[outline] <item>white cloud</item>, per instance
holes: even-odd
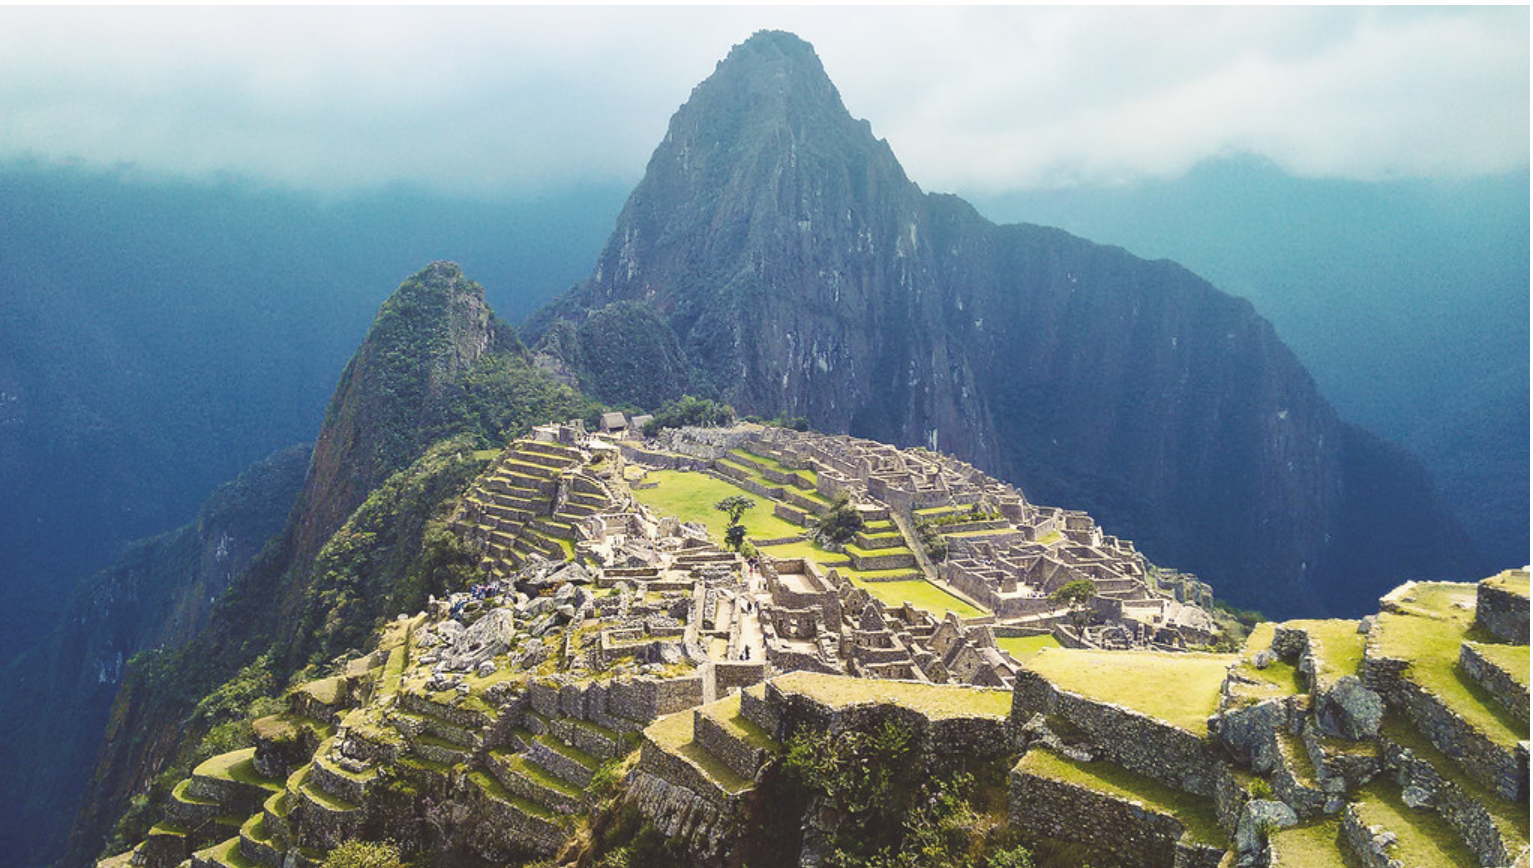
[[[923,188],[986,192],[1179,174],[1203,158],[1236,152],[1257,153],[1298,174],[1364,178],[1475,175],[1528,165],[1529,51],[1528,8],[1370,9],[841,8],[262,8],[81,9],[0,7],[0,159],[33,156],[195,175],[228,172],[288,185],[334,190],[405,181],[456,191],[508,192],[589,181],[634,181],[676,107],[731,46],[763,26],[791,29],[814,44],[853,114],[869,118]]]

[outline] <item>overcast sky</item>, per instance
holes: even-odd
[[[1371,179],[1473,176],[1527,167],[1529,159],[1529,12],[1527,8],[1191,8],[664,8],[122,8],[0,7],[0,158],[133,165],[158,173],[201,176],[225,173],[301,189],[340,193],[404,181],[446,193],[517,195],[579,184],[637,181],[671,114],[733,45],[760,28],[789,29],[813,43],[853,116],[868,118],[923,189],[983,194],[1075,184],[1100,185],[1179,175],[1201,159],[1240,153],[1260,154],[1298,175]]]

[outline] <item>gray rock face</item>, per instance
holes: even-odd
[[[1282,801],[1254,800],[1246,804],[1238,823],[1235,838],[1236,851],[1240,853],[1252,853],[1262,849],[1265,845],[1266,836],[1271,830],[1291,827],[1298,823],[1297,813]]]
[[[444,635],[444,645],[440,658],[442,667],[454,671],[470,671],[496,656],[507,652],[515,635],[515,617],[510,609],[498,608],[490,611],[468,628],[450,632],[451,639]]]
[[[1348,675],[1342,677],[1327,691],[1320,696],[1317,717],[1322,733],[1350,740],[1363,740],[1377,735],[1384,711],[1384,704],[1378,694],[1368,688],[1355,676]]]

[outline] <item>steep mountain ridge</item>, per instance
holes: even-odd
[[[535,419],[583,417],[595,408],[580,394],[534,369],[514,332],[485,305],[482,288],[452,263],[437,261],[405,281],[382,305],[369,333],[341,376],[295,500],[290,498],[285,526],[220,595],[203,628],[128,668],[112,702],[106,737],[95,762],[90,792],[76,815],[65,863],[82,864],[98,853],[107,833],[136,794],[165,799],[152,783],[159,773],[206,757],[209,732],[298,673],[355,649],[380,618],[418,607],[468,560],[446,537],[442,512],[489,460],[479,449],[521,432]]]
[[[1015,483],[1045,501],[1078,503],[1160,561],[1197,571],[1231,601],[1277,613],[1359,610],[1402,578],[1469,577],[1479,569],[1466,538],[1413,459],[1339,420],[1301,365],[1254,309],[1171,262],[1150,262],[1041,226],[991,224],[956,196],[925,194],[905,176],[888,145],[847,112],[810,46],[791,34],[762,31],[734,49],[675,115],[589,280],[527,322],[528,338],[580,327],[620,304],[643,304],[665,321],[667,336],[648,324],[608,343],[679,347],[680,357],[650,356],[657,380],[726,400],[746,414],[804,416],[817,428],[950,452]],[[564,359],[596,396],[614,404],[652,398],[605,376],[578,357]],[[1389,506],[1380,515],[1358,516],[1358,505]]]

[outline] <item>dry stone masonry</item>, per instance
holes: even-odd
[[[101,863],[149,868],[311,868],[346,839],[396,840],[410,853],[450,854],[465,864],[508,864],[578,855],[594,807],[609,797],[634,809],[699,865],[734,864],[766,805],[756,794],[798,733],[903,729],[925,775],[983,766],[1006,780],[1007,818],[1025,840],[1062,839],[1087,848],[1096,864],[1201,868],[1307,864],[1316,843],[1355,864],[1522,866],[1528,863],[1527,571],[1511,571],[1476,585],[1405,585],[1381,601],[1382,614],[1362,622],[1306,621],[1259,625],[1238,654],[1175,653],[1216,636],[1196,580],[1157,570],[1082,514],[1042,507],[959,461],[849,438],[758,427],[669,430],[648,441],[614,417],[595,435],[576,425],[547,425],[513,444],[463,498],[453,524],[480,557],[480,580],[380,629],[374,650],[289,693],[286,712],[253,723],[254,747],[210,759],[175,788],[162,818],[133,849]],[[658,470],[703,474],[749,493],[801,534],[750,541],[754,558],[724,548],[705,529],[643,505]],[[810,545],[816,519],[844,496],[865,526],[843,552]],[[878,580],[929,585],[968,607],[962,613],[880,598]],[[1053,589],[1084,577],[1098,588],[1084,618],[1047,601]],[[815,865],[836,818],[805,816],[801,865]],[[1077,674],[1105,660],[1152,667],[1143,680]],[[1020,636],[1049,637],[1056,646],[1019,661],[999,643]]]

